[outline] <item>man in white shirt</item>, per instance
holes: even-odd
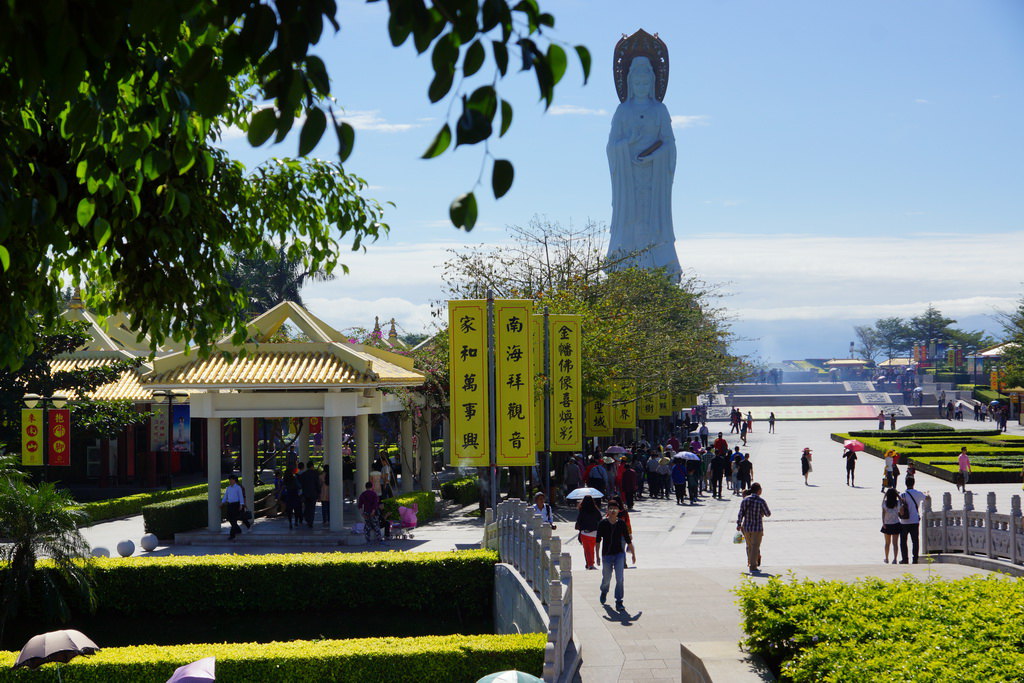
[[[226,506],[226,516],[230,525],[230,530],[229,539],[233,541],[237,534],[241,534],[241,529],[238,524],[241,512],[245,507],[245,492],[244,488],[240,486],[238,476],[232,473],[229,477],[229,484],[225,491],[221,502]]]
[[[914,488],[915,482],[914,477],[906,476],[906,489],[901,496],[901,504],[897,509],[902,511],[904,502],[906,506],[906,516],[900,513],[900,547],[902,564],[908,564],[908,546],[907,539],[910,535],[912,550],[912,560],[914,564],[918,564],[919,530],[920,519],[919,506],[924,502],[925,494]]]

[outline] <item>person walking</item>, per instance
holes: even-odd
[[[380,498],[374,490],[372,482],[368,481],[365,484],[365,489],[360,495],[357,500],[357,508],[362,514],[364,525],[364,533],[367,544],[371,543],[371,536],[376,536],[376,542],[381,543],[382,539],[378,521],[378,509],[380,505]]]
[[[661,487],[662,498],[666,500],[669,498],[672,487],[671,476],[671,458],[667,455],[661,457],[658,464],[657,471]]]
[[[687,471],[685,461],[681,458],[677,458],[674,463],[671,470],[671,479],[674,486],[676,501],[677,505],[685,504],[687,477]]]
[[[238,524],[243,512],[246,508],[246,503],[245,490],[239,483],[238,475],[232,474],[229,477],[229,483],[222,498],[222,502],[226,508],[225,514],[230,525],[229,539],[233,540],[237,535],[241,534],[241,529]],[[246,519],[246,527],[252,526],[250,522]]]
[[[920,519],[919,506],[925,498],[925,494],[915,489],[915,478],[907,476],[906,481],[906,489],[902,495],[898,510],[900,529],[900,540],[901,564],[908,564],[908,537],[910,538],[912,549],[912,560],[913,564],[918,564],[919,534]]]
[[[709,429],[708,428],[706,422],[702,422],[700,427],[698,431],[698,434],[702,447],[706,449],[708,448]]]
[[[890,430],[895,431],[896,429],[896,423],[897,415],[895,410],[892,410],[889,415],[890,423]]]
[[[653,451],[648,459],[646,467],[647,471],[649,486],[649,496],[653,499],[661,497],[662,491],[662,485],[661,478],[658,472],[660,457]]]
[[[769,433],[775,433],[775,426],[776,418],[773,411],[771,412],[768,419],[769,427]]]
[[[801,457],[801,470],[805,481],[805,485],[809,485],[808,476],[812,470],[812,466],[811,462],[812,458],[812,452],[810,448],[804,448]]]
[[[882,485],[882,490],[883,494],[889,488],[893,488],[896,486],[895,465],[895,461],[897,454],[894,449],[888,449],[884,455],[884,477]]]
[[[312,464],[307,464],[306,468],[302,471],[302,463],[300,463],[300,473],[298,478],[302,493],[303,499],[303,507],[304,521],[308,528],[312,528],[314,523],[316,506],[320,493],[320,478],[318,473]]]
[[[743,446],[747,446],[747,435],[749,430],[747,421],[742,421],[740,429],[740,437]]]
[[[322,519],[322,526],[327,527],[330,522],[330,501],[329,472],[329,465],[324,465],[323,469],[320,475],[320,500]]]
[[[750,573],[758,572],[761,561],[760,547],[763,537],[763,519],[771,515],[768,505],[761,496],[762,488],[759,483],[754,482],[749,490],[744,492],[744,497],[741,502],[737,519],[737,531],[741,532],[746,543],[747,563]]]
[[[739,474],[740,470],[739,465],[743,459],[743,455],[740,451],[740,447],[736,446],[734,451],[731,455],[731,481],[733,494],[737,496],[741,495],[743,489],[740,487],[739,480]]]
[[[971,465],[966,446],[962,446],[960,454],[958,456],[958,478],[957,482],[958,490],[962,487],[962,491],[966,491],[966,487],[968,483],[971,470]]]
[[[851,449],[845,449],[842,456],[845,460],[846,478],[846,484],[849,486],[855,486],[855,469],[857,457],[856,452]]]
[[[884,562],[889,564],[889,552],[892,547],[893,563],[897,563],[899,552],[898,546],[901,529],[898,512],[899,497],[896,488],[889,488],[885,493],[882,503],[882,521],[881,532],[885,537]]]
[[[598,526],[602,519],[600,510],[592,496],[586,495],[580,503],[575,528],[579,534],[579,539],[583,549],[586,569],[591,570],[596,569],[595,560],[595,550]]]
[[[737,478],[740,489],[747,489],[752,481],[753,475],[753,465],[750,459],[749,453],[744,455],[742,460],[738,463],[737,468],[738,469]]]
[[[710,490],[712,496],[721,499],[722,497],[722,480],[724,476],[728,462],[727,457],[723,454],[715,454],[712,458],[710,464]]]
[[[630,511],[634,508],[636,492],[638,488],[638,478],[632,464],[623,458],[624,467],[622,472],[621,481],[621,491],[625,501],[626,506]]]
[[[608,505],[606,516],[598,525],[596,539],[596,559],[598,566],[602,566],[602,579],[600,587],[600,604],[606,604],[607,596],[610,587],[612,571],[615,575],[615,610],[623,611],[624,587],[624,573],[627,549],[630,553],[634,564],[636,563],[636,554],[632,539],[625,522],[619,518],[619,508],[615,505]]]
[[[878,421],[878,430],[883,431],[885,427],[885,415],[881,409],[877,417]]]

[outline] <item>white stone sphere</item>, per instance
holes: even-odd
[[[158,539],[156,535],[151,533],[147,533],[140,539],[140,544],[143,549],[148,552],[155,550],[158,545]]]
[[[91,552],[92,557],[110,557],[110,552],[108,548],[104,547],[94,547]]]
[[[117,552],[123,557],[128,557],[134,554],[135,550],[135,543],[128,539],[120,541],[117,545]]]

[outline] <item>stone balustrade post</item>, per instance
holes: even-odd
[[[1022,517],[1021,506],[1021,499],[1020,495],[1012,495],[1011,500],[1010,539],[1010,560],[1015,564],[1019,563],[1021,559],[1018,550],[1017,538]]]
[[[932,551],[929,539],[929,524],[932,520],[932,504],[930,495],[926,495],[919,512],[920,518],[920,523],[919,525],[921,537],[922,550],[925,555]]]
[[[970,518],[969,513],[974,510],[973,498],[974,492],[964,491],[964,506],[962,512],[963,540],[963,553],[970,556]]]
[[[989,492],[987,496],[985,516],[985,525],[986,553],[989,558],[993,558],[994,556],[992,540],[993,541],[992,517],[996,512],[996,496],[995,492]]]
[[[571,555],[568,553],[562,553],[560,557],[559,567],[560,569],[560,579],[564,581],[571,580],[572,562]]]
[[[952,509],[951,496],[951,492],[944,492],[942,495],[942,528],[943,526],[941,551],[946,553],[949,549],[949,540],[948,531],[950,515]]]

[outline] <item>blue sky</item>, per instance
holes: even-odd
[[[721,287],[736,332],[747,339],[736,350],[770,359],[844,354],[854,326],[888,315],[915,315],[931,302],[969,328],[998,329],[991,316],[1024,294],[1020,264],[1024,248],[1024,3],[1015,0],[814,2],[734,0],[635,3],[569,0],[540,4],[558,19],[552,39],[590,47],[594,60],[590,83],[584,88],[578,65],[572,64],[547,115],[540,106],[532,73],[511,76],[499,89],[515,106],[515,122],[507,137],[491,142],[491,152],[516,164],[516,182],[507,197],[494,202],[486,182],[480,187],[481,221],[469,235],[453,229],[446,219],[450,199],[473,188],[483,160],[482,147],[464,147],[431,162],[418,159],[449,112],[449,100],[431,106],[425,94],[432,74],[428,57],[418,57],[410,44],[392,49],[386,33],[386,3],[340,3],[341,32],[318,47],[333,78],[333,93],[357,131],[356,148],[346,167],[366,179],[375,198],[396,203],[385,212],[392,234],[347,260],[353,272],[303,293],[314,312],[340,327],[372,324],[372,316],[393,317],[409,332],[429,326],[429,305],[441,295],[438,266],[448,248],[504,240],[504,225],[524,225],[536,214],[561,223],[610,220],[610,185],[604,149],[616,98],[611,76],[612,48],[622,33],[642,28],[660,34],[670,49],[671,75],[665,102],[676,121],[678,156],[673,196],[677,249],[683,268]],[[227,139],[224,146],[248,164],[296,153],[297,133],[279,145],[251,150],[243,140]],[[333,156],[337,143],[326,137],[314,154]]]

